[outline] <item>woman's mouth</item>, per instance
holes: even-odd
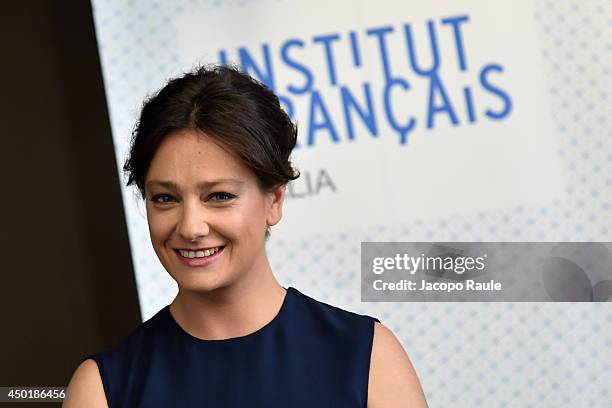
[[[177,255],[179,261],[185,265],[194,267],[207,265],[216,260],[222,253],[225,245],[217,247],[198,251],[193,251],[178,249],[173,250]]]

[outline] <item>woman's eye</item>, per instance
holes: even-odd
[[[154,203],[158,203],[163,204],[169,202],[167,201],[161,200],[161,201],[158,199],[163,198],[168,198],[172,199],[173,198],[169,195],[165,194],[160,194],[153,197],[152,196],[152,200]]]
[[[236,197],[230,193],[222,192],[218,192],[210,195],[209,199],[216,202],[223,202],[228,201]],[[158,204],[165,204],[169,203],[175,199],[167,194],[159,194],[152,197],[151,201]]]
[[[223,192],[218,192],[210,195],[210,198],[214,201],[228,201],[234,198],[235,198],[235,196],[229,193]]]

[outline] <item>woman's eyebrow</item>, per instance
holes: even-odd
[[[243,185],[245,183],[239,179],[229,178],[222,178],[219,179],[201,182],[197,183],[197,188],[201,190],[210,188],[220,184],[232,184],[238,187]],[[146,188],[150,189],[155,186],[164,187],[173,190],[179,190],[178,186],[175,182],[163,180],[151,180],[146,183]]]

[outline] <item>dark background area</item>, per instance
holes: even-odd
[[[86,355],[103,350],[124,336],[141,322],[126,224],[108,116],[90,1],[30,1],[0,2],[2,25],[1,99],[3,176],[2,223],[2,320],[0,386],[66,386],[74,370]],[[46,407],[60,404],[39,403]],[[21,403],[17,406],[35,406]]]

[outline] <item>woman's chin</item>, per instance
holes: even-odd
[[[224,284],[217,282],[206,282],[189,280],[178,283],[179,289],[181,291],[194,292],[205,293],[209,293],[218,289]]]

